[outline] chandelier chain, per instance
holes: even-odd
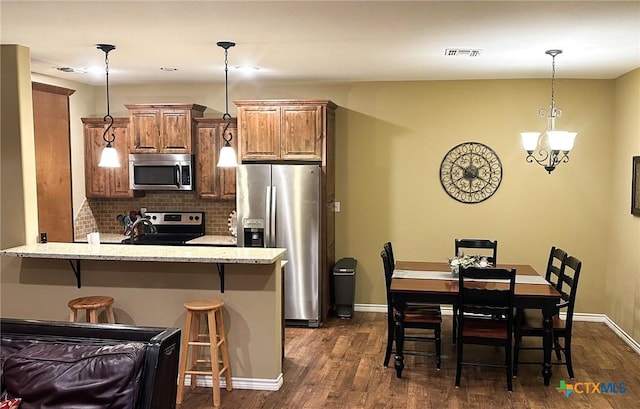
[[[106,143],[109,148],[115,140],[115,135],[112,130],[114,120],[110,112],[110,104],[109,69],[109,52],[116,48],[110,45],[104,44],[100,44],[97,48],[101,49],[105,54],[105,65],[106,87],[106,108],[107,112],[105,116],[103,117],[103,121],[108,122],[107,128],[105,130],[103,134],[103,139]],[[109,131],[111,131],[111,135],[109,135]]]

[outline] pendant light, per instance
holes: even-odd
[[[238,166],[236,153],[230,143],[233,137],[232,133],[229,133],[227,138],[227,131],[231,123],[231,117],[228,111],[228,49],[236,45],[235,43],[226,41],[217,42],[218,46],[224,49],[225,57],[225,112],[222,119],[227,121],[223,130],[222,137],[225,142],[220,152],[217,167],[236,167]]]
[[[114,45],[106,44],[97,44],[97,48],[101,50],[105,53],[105,63],[106,83],[107,113],[103,118],[104,122],[109,122],[103,134],[103,139],[106,143],[106,145],[102,152],[98,166],[101,167],[115,168],[120,167],[120,163],[117,151],[113,145],[115,141],[115,136],[112,130],[114,120],[110,113],[109,82],[109,66],[108,53],[116,48]],[[109,131],[111,131],[111,135],[109,135]]]
[[[548,50],[544,53],[552,57],[551,100],[549,107],[549,111],[543,108],[539,110],[539,116],[547,119],[547,127],[544,133],[536,132],[522,132],[521,135],[522,144],[527,153],[526,161],[530,163],[535,162],[544,167],[549,174],[561,163],[565,163],[569,161],[569,153],[573,147],[577,132],[573,132],[556,130],[556,119],[562,115],[562,110],[555,105],[555,89],[554,85],[555,77],[555,57],[563,52],[560,50]]]

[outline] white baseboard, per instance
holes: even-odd
[[[585,313],[574,313],[574,320],[584,322],[603,322],[632,349],[640,356],[640,343],[634,339],[629,335],[605,314]],[[354,304],[354,311],[365,312],[380,312],[384,313],[388,310],[386,304]],[[451,305],[442,305],[441,308],[442,315],[452,316],[453,312]],[[566,314],[562,313],[559,315],[564,319],[566,318]]]
[[[245,378],[232,377],[233,388],[236,389],[276,391],[282,387],[283,381],[283,375],[281,372],[280,375],[275,379]],[[201,387],[206,387],[213,388],[213,380],[212,376],[198,376],[196,386]],[[191,386],[191,375],[185,375],[185,386]],[[226,388],[226,382],[223,376],[220,380],[220,388]]]

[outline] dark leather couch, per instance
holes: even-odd
[[[21,409],[42,408],[75,408],[90,409],[94,408],[129,409],[172,409],[176,407],[176,399],[180,338],[180,329],[170,328],[140,327],[116,324],[90,324],[1,318],[0,323],[0,372],[2,392],[9,396],[22,398]]]

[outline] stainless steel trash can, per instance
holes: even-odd
[[[353,258],[347,257],[339,260],[335,265],[333,269],[333,278],[335,301],[335,307],[336,315],[341,318],[351,318],[354,310],[355,284],[355,280],[357,260]]]

